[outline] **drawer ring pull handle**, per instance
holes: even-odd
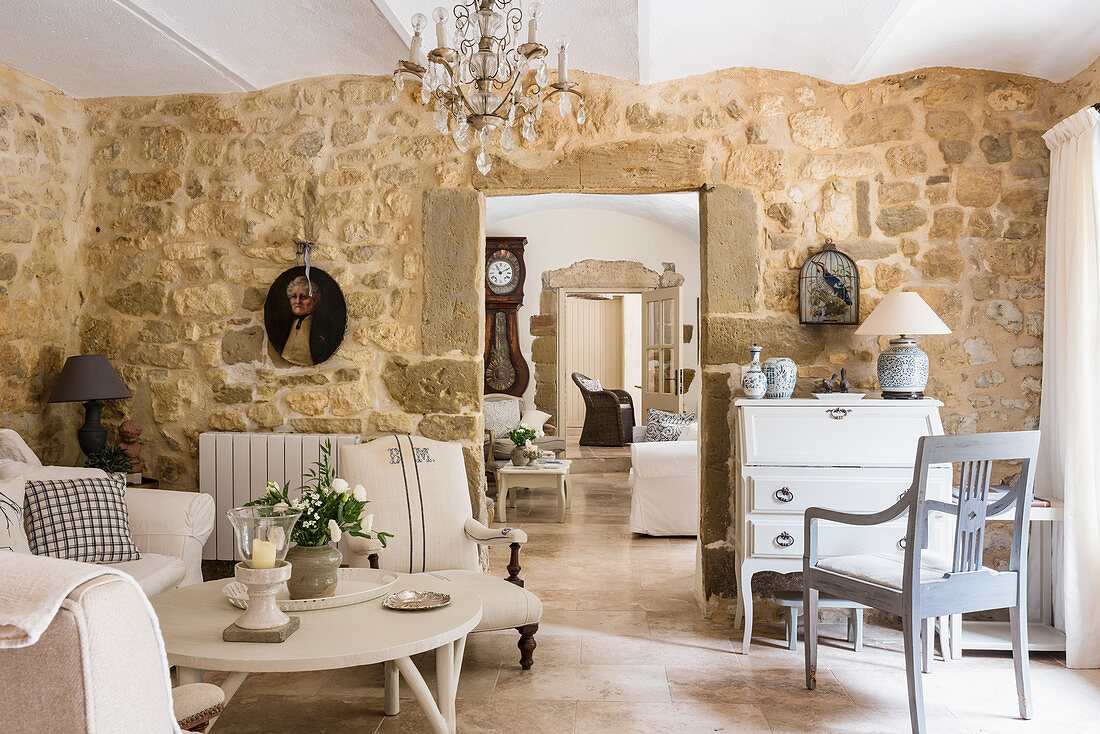
[[[900,550],[905,550],[906,546],[906,538],[902,538],[897,541],[897,545]]]
[[[781,547],[788,547],[793,545],[795,541],[794,537],[785,531],[779,534],[775,539],[776,544]]]
[[[791,502],[794,497],[793,493],[789,487],[784,486],[778,489],[774,492],[774,496],[778,501],[786,503]]]
[[[825,411],[833,420],[843,420],[848,414],[852,412],[850,409],[836,407]]]

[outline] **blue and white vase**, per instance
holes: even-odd
[[[761,369],[760,358],[761,346],[754,345],[750,348],[751,360],[749,369],[742,378],[742,387],[746,398],[757,399],[763,398],[767,392],[768,384],[768,378]]]
[[[879,355],[877,363],[878,376],[883,398],[892,399],[911,399],[923,397],[929,374],[929,358],[917,345],[914,339],[902,337],[891,340],[890,346]]]
[[[773,358],[766,359],[761,370],[765,373],[767,380],[766,398],[790,398],[794,391],[797,375],[797,368],[795,362],[788,358]]]

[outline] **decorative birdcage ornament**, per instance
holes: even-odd
[[[837,250],[832,240],[827,238],[821,251],[808,258],[801,268],[799,280],[799,303],[800,323],[807,324],[854,325],[859,324],[859,273],[855,262],[847,255]]]

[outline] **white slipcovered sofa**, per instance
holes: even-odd
[[[697,536],[699,524],[698,423],[691,423],[677,441],[644,442],[645,426],[634,427],[634,441],[631,445],[631,467],[629,481],[632,491],[630,521],[630,532],[656,536]]]
[[[207,494],[127,487],[126,502],[133,540],[141,555],[141,559],[109,565],[132,576],[149,596],[181,586],[202,582],[201,563],[203,546],[214,527],[215,509],[213,498]],[[97,469],[51,466],[45,466],[15,431],[0,428],[0,480],[22,475],[25,480],[47,479],[68,479],[83,476],[107,477],[105,473]]]

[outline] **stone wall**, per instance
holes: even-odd
[[[829,236],[860,265],[864,316],[893,288],[917,289],[955,332],[921,341],[933,362],[929,392],[944,400],[946,429],[961,433],[1035,426],[1041,375],[1043,239],[1048,155],[1040,137],[1067,104],[1068,86],[993,72],[933,69],[846,87],[786,72],[730,70],[649,86],[578,73],[591,121],[579,133],[553,113],[542,117],[539,138],[483,176],[432,127],[430,110],[416,104],[409,89],[392,103],[386,80],[338,77],[302,81],[250,94],[87,101],[89,208],[81,236],[93,288],[80,320],[83,347],[111,355],[136,396],[125,412],[152,428],[145,435],[153,472],[181,488],[194,488],[196,435],[203,430],[406,431],[466,441],[475,506],[479,491],[481,292],[481,191],[493,194],[571,191],[620,193],[695,189],[703,186],[703,529],[705,590],[710,597],[731,596],[729,414],[738,366],[752,341],[799,362],[801,395],[813,381],[845,367],[858,389],[873,389],[874,357],[884,342],[856,337],[853,328],[800,327],[795,310],[796,269]],[[350,305],[348,335],[334,358],[314,370],[287,366],[268,350],[261,326],[263,297],[271,280],[294,260],[291,238],[307,233],[323,245],[314,262],[340,281]]]
[[[80,179],[86,157],[82,148],[84,117],[81,105],[51,87],[0,64],[0,366],[0,426],[18,430],[44,461],[70,463],[79,457],[74,430],[83,420],[81,408],[70,404],[49,405],[45,402],[66,357],[76,353],[80,343],[76,325],[85,306],[87,279],[77,228],[83,196]]]

